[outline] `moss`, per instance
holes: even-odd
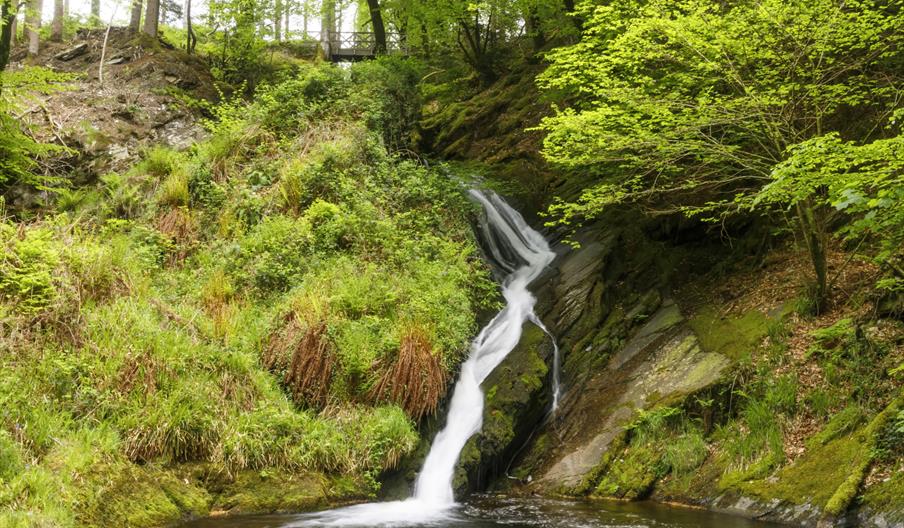
[[[612,464],[627,446],[628,436],[627,431],[621,431],[611,442],[608,449],[601,458],[599,463],[589,472],[585,476],[581,483],[571,491],[575,494],[583,494],[591,492],[595,488],[599,490],[598,485],[606,474]],[[602,495],[612,495],[604,490],[598,493]]]
[[[792,464],[780,470],[773,479],[742,483],[737,486],[744,492],[767,500],[776,499],[797,504],[812,503],[823,508],[841,484],[842,485],[852,473],[852,469],[860,465],[865,457],[863,445],[855,435],[842,438],[837,439],[817,449],[810,450]]]
[[[118,526],[133,528],[154,527],[169,524],[187,517],[206,515],[210,509],[211,498],[208,492],[196,483],[176,477],[175,472],[153,467],[141,467],[128,464],[118,464],[114,467],[102,465],[92,469],[91,480],[109,479],[111,475],[116,475],[104,486],[91,486],[101,491],[91,494],[86,486],[83,491],[84,495],[78,503],[77,517],[80,525],[93,527]]]
[[[770,319],[759,310],[751,310],[737,317],[723,317],[715,307],[704,307],[689,320],[689,324],[697,335],[703,349],[708,352],[716,352],[733,359],[739,359],[751,353],[768,333],[770,325]]]
[[[846,511],[855,498],[876,455],[876,441],[890,418],[898,413],[904,403],[904,397],[900,397],[891,403],[880,413],[875,417],[859,436],[864,444],[863,454],[857,465],[853,467],[848,477],[836,490],[826,505],[826,513],[833,516],[838,516]]]
[[[226,486],[215,505],[215,509],[227,511],[231,514],[264,513],[283,511],[307,511],[323,507],[337,501],[347,501],[356,498],[367,498],[373,493],[364,483],[348,478],[344,478],[331,481],[322,475],[314,473],[291,474],[283,471],[244,471],[237,475],[232,483]]]
[[[546,402],[542,394],[548,370],[545,360],[547,355],[548,338],[542,330],[531,323],[526,323],[519,344],[489,377],[484,384],[485,402],[482,431],[470,440],[460,456],[455,485],[456,489],[475,488],[484,482],[494,470],[494,464],[502,458],[518,437],[526,434],[528,427],[536,423],[545,411]]]
[[[592,495],[607,497],[613,497],[633,500],[645,498],[649,495],[657,479],[663,476],[665,471],[661,463],[662,454],[654,445],[632,445],[619,457],[614,459]]]
[[[863,504],[877,511],[889,511],[898,510],[899,515],[903,518],[899,519],[904,522],[904,502],[901,501],[904,496],[904,471],[895,471],[891,477],[868,488],[864,493],[862,499]]]
[[[852,431],[861,424],[865,418],[864,411],[858,406],[852,405],[847,407],[835,414],[822,430],[808,440],[807,445],[811,448],[817,448],[839,437]]]

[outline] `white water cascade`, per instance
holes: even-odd
[[[417,479],[414,497],[403,501],[363,504],[300,517],[288,526],[404,526],[439,523],[450,519],[455,505],[453,490],[453,476],[459,456],[469,438],[481,429],[485,396],[479,386],[487,377],[518,344],[524,323],[529,320],[540,323],[533,311],[536,299],[527,288],[556,257],[542,236],[527,225],[522,216],[494,193],[471,190],[471,194],[485,209],[487,221],[482,227],[487,251],[499,267],[508,273],[502,282],[502,293],[507,305],[481,331],[471,344],[469,356],[462,366],[449,408],[446,425],[437,435]],[[554,408],[558,401],[558,372],[554,376]]]

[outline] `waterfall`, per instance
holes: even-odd
[[[461,452],[469,438],[479,431],[482,425],[484,398],[480,385],[515,347],[520,339],[523,324],[529,320],[540,323],[533,311],[536,299],[527,288],[556,257],[542,236],[527,225],[523,217],[495,193],[471,190],[471,196],[484,207],[486,218],[482,233],[488,254],[501,269],[508,272],[501,285],[506,305],[480,332],[471,344],[469,356],[463,364],[452,397],[445,426],[436,436],[417,479],[414,496],[404,501],[365,504],[304,516],[288,526],[396,526],[435,522],[448,519],[454,506],[453,481],[455,467]],[[554,361],[554,407],[558,401],[558,354],[556,350]]]

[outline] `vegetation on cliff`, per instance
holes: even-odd
[[[389,152],[391,134],[406,128],[404,100],[414,106],[415,66],[399,59],[358,64],[347,72],[330,65],[307,65],[284,82],[260,86],[252,104],[235,98],[213,108],[209,139],[183,153],[156,147],[128,172],[106,174],[94,185],[56,189],[54,205],[38,211],[7,209],[0,230],[0,316],[2,323],[0,525],[156,525],[188,513],[236,507],[216,482],[232,480],[248,472],[311,472],[356,479],[350,494],[374,493],[377,474],[392,467],[417,444],[416,420],[434,411],[475,327],[475,314],[493,291],[467,222],[473,210],[457,180]],[[172,479],[174,488],[131,513],[116,506],[118,492],[138,501],[142,482]],[[105,482],[110,470],[135,475],[133,484]],[[311,506],[326,500],[315,475]],[[274,501],[272,508],[299,507],[292,501]]]

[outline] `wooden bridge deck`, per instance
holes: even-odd
[[[329,32],[328,35],[321,35],[321,44],[325,58],[334,61],[351,61],[375,57],[377,44],[374,32]],[[398,33],[386,33],[386,54],[404,55],[408,53],[403,41]]]

